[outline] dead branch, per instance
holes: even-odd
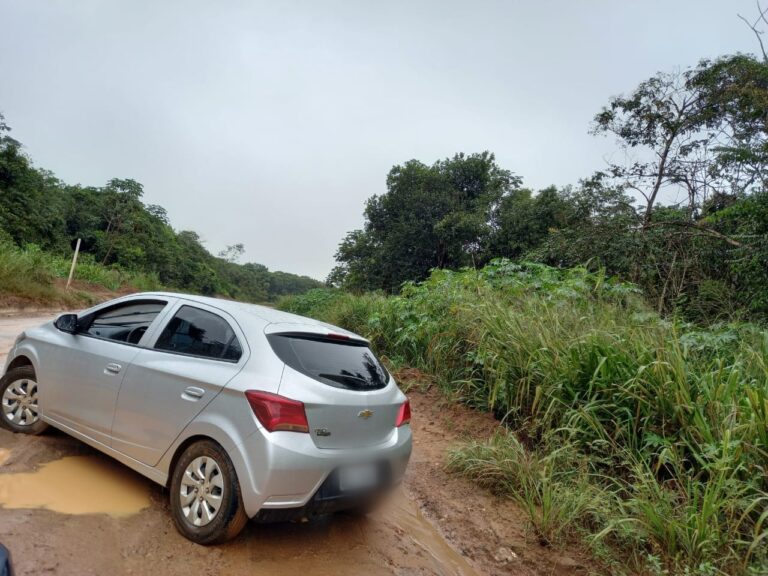
[[[758,40],[763,57],[764,62],[768,63],[768,55],[766,52],[764,44],[761,35],[764,33],[756,27],[761,22],[768,24],[768,19],[765,17],[768,12],[768,8],[762,9],[759,0],[756,1],[759,15],[752,24],[743,16],[737,13],[737,15],[752,31],[757,39]]]
[[[655,222],[651,223],[646,227],[660,227],[669,226],[693,229],[703,235],[711,236],[722,240],[735,247],[745,247],[744,244],[734,239],[715,230],[694,222],[676,221],[665,221],[663,222]]]

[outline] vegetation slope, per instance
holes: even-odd
[[[663,318],[647,305],[638,287],[583,268],[557,269],[545,265],[498,260],[480,270],[434,271],[423,284],[407,283],[399,295],[359,294],[323,288],[283,300],[281,308],[337,324],[367,336],[392,365],[421,368],[450,398],[496,414],[507,426],[508,432],[464,446],[451,454],[448,465],[494,490],[516,499],[529,514],[532,527],[544,545],[572,538],[581,539],[617,573],[726,574],[767,573],[768,560],[768,332],[752,324],[727,324],[703,328],[678,320]]]

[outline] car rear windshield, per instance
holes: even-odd
[[[268,335],[268,339],[277,356],[286,364],[299,372],[328,385],[339,388],[364,391],[384,388],[388,384],[389,375],[364,342],[349,340],[336,340],[313,334],[295,333],[280,333]]]

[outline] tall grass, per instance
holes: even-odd
[[[23,251],[9,245],[0,243],[0,293],[36,302],[61,301],[60,296],[54,285],[54,275],[44,261],[42,254],[38,251]]]
[[[72,260],[43,251],[34,244],[21,248],[0,239],[0,296],[15,298],[19,302],[25,302],[46,305],[75,305],[92,302],[94,298],[87,290],[63,291],[60,285],[68,276]],[[99,265],[87,254],[82,254],[75,271],[74,278],[78,285],[84,284],[89,289],[103,289],[108,291],[129,290],[153,290],[161,286],[156,276]]]
[[[472,444],[450,455],[451,466],[522,502],[541,540],[552,541],[565,537],[581,536],[603,556],[622,558],[631,570],[695,574],[768,573],[768,331],[746,324],[701,328],[659,317],[646,306],[635,287],[583,269],[559,270],[544,266],[500,261],[480,271],[437,271],[421,285],[407,284],[400,296],[317,291],[282,302],[281,307],[339,324],[370,337],[377,349],[395,363],[417,367],[433,374],[443,390],[456,399],[495,413],[515,433]]]

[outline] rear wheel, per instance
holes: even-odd
[[[190,445],[179,458],[173,471],[170,489],[170,502],[173,519],[177,530],[187,538],[199,544],[206,545],[222,543],[235,537],[241,532],[247,521],[247,516],[244,509],[239,485],[234,468],[227,454],[219,445],[212,441],[205,440]]]
[[[30,434],[40,434],[49,426],[40,419],[40,411],[38,403],[38,386],[34,370],[31,366],[22,366],[9,370],[0,380],[0,422],[13,431]]]

